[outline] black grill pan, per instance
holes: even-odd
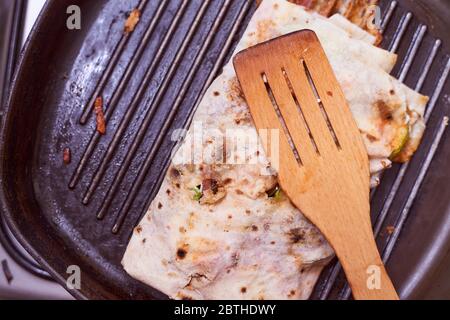
[[[157,192],[175,142],[171,138],[172,130],[187,126],[200,98],[231,54],[256,6],[253,0],[139,0],[127,1],[49,0],[34,29],[20,60],[8,104],[2,110],[0,158],[0,196],[2,212],[19,241],[44,268],[65,286],[68,266],[78,265],[82,273],[82,289],[70,291],[75,297],[89,299],[166,299],[163,294],[132,279],[122,270],[120,262],[133,228]],[[436,1],[382,1],[383,23],[385,38],[383,46],[399,53],[400,59],[394,75],[432,97],[429,108],[429,127],[420,150],[409,165],[396,166],[384,175],[382,184],[373,193],[373,219],[379,231],[378,241],[396,286],[403,298],[450,298],[449,266],[450,190],[447,186],[450,179],[450,169],[447,164],[450,150],[445,143],[448,135],[444,121],[449,112],[449,85],[447,81],[449,66],[448,3]],[[314,300],[346,298],[350,295],[338,264],[331,264],[324,272],[313,296]],[[106,135],[101,137],[96,134],[91,102],[100,94],[104,98],[108,122]],[[67,7],[74,4],[82,9],[82,30],[66,29]],[[136,7],[142,10],[142,19],[133,33],[124,35],[123,25],[129,11]],[[71,148],[71,164],[63,164],[64,148]],[[395,232],[390,235],[385,232],[387,226],[395,226]]]

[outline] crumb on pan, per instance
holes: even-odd
[[[63,152],[63,161],[65,165],[70,164],[71,160],[71,152],[70,148],[66,147]]]
[[[100,134],[104,135],[106,132],[106,123],[104,115],[103,106],[103,101],[102,97],[98,97],[95,101],[95,108],[96,118],[97,130]]]
[[[389,235],[391,235],[395,232],[396,228],[393,226],[390,226],[386,227],[386,230]]]
[[[124,32],[127,34],[133,32],[140,19],[141,13],[139,9],[133,9],[127,19],[125,23]]]

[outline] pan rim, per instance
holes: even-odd
[[[79,300],[88,300],[89,298],[80,291],[67,288],[66,283],[66,279],[50,266],[33,247],[26,238],[20,231],[15,221],[12,216],[11,210],[11,206],[5,194],[4,169],[4,155],[6,127],[11,113],[9,112],[16,92],[16,88],[22,73],[22,70],[30,58],[32,45],[38,39],[38,32],[52,9],[58,0],[47,0],[38,16],[36,21],[32,28],[28,37],[25,42],[23,49],[18,58],[18,63],[12,79],[10,91],[9,91],[4,108],[4,117],[2,117],[2,124],[0,130],[0,201],[1,209],[8,227],[15,238],[26,251],[68,292],[75,298]]]

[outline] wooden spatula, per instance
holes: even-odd
[[[317,37],[313,31],[303,30],[258,45],[238,53],[234,59],[234,66],[257,129],[279,130],[279,141],[270,141],[265,147],[269,159],[274,157],[270,150],[279,151],[279,165],[278,172],[280,185],[290,199],[307,218],[319,228],[334,249],[342,265],[354,295],[355,299],[399,299],[381,259],[373,235],[370,218],[369,189],[370,177],[368,156],[359,131],[340,87]],[[278,143],[278,147],[274,148],[273,143]]]

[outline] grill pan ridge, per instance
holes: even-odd
[[[166,299],[163,294],[129,277],[121,268],[120,261],[132,231],[158,190],[168,166],[171,153],[176,143],[171,137],[173,130],[188,127],[201,98],[233,51],[256,7],[253,0],[182,0],[86,1],[50,0],[46,5],[26,45],[1,126],[0,193],[2,211],[18,240],[60,283],[65,284],[67,266],[78,265],[82,271],[82,289],[70,291],[76,297],[82,299]],[[384,175],[381,185],[372,192],[372,213],[377,241],[395,284],[403,298],[433,297],[450,298],[450,282],[440,270],[450,261],[446,253],[450,250],[449,187],[450,169],[446,164],[450,151],[444,144],[448,136],[445,116],[449,114],[449,84],[447,80],[450,66],[448,23],[435,12],[439,9],[444,18],[450,7],[439,1],[382,1],[384,47],[400,55],[393,76],[431,97],[426,113],[428,128],[419,151],[409,164],[396,165]],[[349,299],[350,293],[338,263],[332,263],[323,273],[311,299]],[[96,134],[92,103],[98,95],[104,98],[108,132],[103,136]],[[83,25],[80,31],[68,31],[65,26],[66,7],[73,4],[79,5],[83,14]],[[137,6],[142,12],[141,20],[132,34],[123,34],[123,24],[129,11]],[[71,148],[72,162],[65,166],[62,159],[63,148]],[[439,279],[439,286],[430,292],[429,287]],[[386,232],[387,225],[396,227],[391,235]]]

